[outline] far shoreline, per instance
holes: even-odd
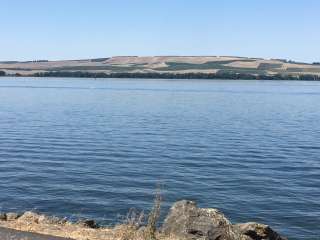
[[[316,75],[302,74],[304,75],[282,75],[278,74],[274,75],[258,75],[242,73],[132,73],[128,72],[118,73],[103,73],[87,72],[77,71],[75,72],[39,72],[32,74],[6,74],[4,71],[0,76],[1,77],[20,77],[49,78],[75,78],[112,79],[152,79],[181,80],[249,80],[264,80],[268,81],[272,80],[277,81],[320,81],[320,76]]]

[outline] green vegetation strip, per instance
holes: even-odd
[[[200,64],[185,63],[173,62],[167,62],[165,63],[169,66],[156,69],[159,71],[172,71],[191,70],[204,70],[223,69],[227,69],[234,70],[238,69],[247,70],[252,70],[255,68],[236,68],[229,66],[224,65],[231,63],[236,61],[234,60],[230,60],[228,61],[212,61]],[[240,61],[247,62],[253,62],[256,60],[252,60],[246,59],[247,60],[242,60]]]
[[[276,74],[277,75],[260,74],[238,73],[230,71],[221,70],[216,73],[181,73],[183,74],[175,73],[137,73],[98,73],[75,71],[77,72],[63,72],[59,71],[55,72],[42,72],[30,75],[36,77],[60,77],[99,78],[136,78],[159,79],[216,79],[239,80],[309,80],[311,81],[316,80],[320,80],[320,75],[312,75],[308,74],[300,75]]]
[[[259,70],[274,70],[276,68],[281,68],[282,66],[282,64],[265,63],[264,63],[260,63],[258,67]]]

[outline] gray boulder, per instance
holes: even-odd
[[[6,213],[0,213],[0,221],[6,221],[7,217],[6,218]]]
[[[19,217],[18,221],[20,222],[31,223],[37,223],[38,221],[39,216],[38,214],[31,211],[28,211],[24,213]]]
[[[46,224],[53,225],[64,224],[68,221],[66,220],[68,219],[64,218],[63,219],[53,216],[40,215],[38,219],[38,223],[41,224]]]
[[[82,219],[80,220],[76,223],[80,226],[88,228],[97,228],[99,227],[97,223],[93,220],[89,219]]]
[[[18,220],[19,222],[28,223],[47,224],[51,225],[64,224],[66,221],[66,219],[61,219],[57,217],[53,217],[35,213],[36,212],[26,211]]]
[[[184,200],[177,202],[172,206],[168,215],[166,218],[162,227],[162,231],[164,234],[176,237],[180,239],[195,240],[250,240],[247,236],[241,234],[237,228],[234,228],[232,224],[227,220],[223,214],[216,209],[206,208],[198,208],[195,202],[191,201]]]
[[[281,236],[267,225],[262,224],[253,222],[248,222],[250,223],[236,224],[235,227],[239,229],[241,233],[245,235],[250,237],[250,239],[255,240],[286,240],[288,239]]]
[[[11,213],[6,213],[6,220],[9,221],[13,221],[19,218],[21,215],[17,213],[13,213],[9,212]]]

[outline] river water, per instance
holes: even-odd
[[[114,224],[132,207],[147,210],[152,204],[154,189],[158,183],[162,184],[164,199],[163,215],[174,201],[182,199],[196,200],[200,206],[219,208],[233,222],[257,221],[268,224],[290,239],[316,240],[320,237],[320,82],[274,81],[190,80],[106,79],[26,78],[10,78],[2,77],[0,84],[0,211],[15,211],[36,210],[50,215],[67,216],[73,219],[84,217],[96,219],[105,224]]]

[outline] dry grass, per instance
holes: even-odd
[[[138,212],[138,211],[134,209],[130,209],[124,221],[124,223],[115,227],[115,237],[120,240],[127,240],[136,239],[138,238],[140,234],[139,229],[143,226],[145,217],[144,212]]]
[[[119,225],[115,227],[115,238],[121,240],[154,240],[167,239],[166,236],[161,235],[157,230],[157,226],[160,216],[161,206],[162,200],[161,189],[159,186],[156,191],[154,199],[154,203],[148,215],[147,223],[145,226],[145,215],[143,211],[139,212],[134,209],[130,209],[123,224]]]
[[[160,215],[160,213],[162,198],[160,189],[158,189],[155,195],[154,204],[147,217],[147,220],[143,211],[139,212],[134,209],[130,209],[128,213],[125,217],[122,223],[117,225],[113,228],[92,228],[86,227],[80,224],[67,222],[55,223],[45,223],[38,220],[42,218],[46,216],[30,212],[26,212],[23,216],[15,220],[9,221],[0,221],[0,226],[17,230],[36,233],[44,234],[53,236],[69,238],[79,240],[176,240],[177,238],[162,235],[156,229]]]
[[[158,187],[155,195],[154,204],[151,211],[150,211],[148,219],[148,223],[147,225],[144,233],[145,237],[146,240],[154,240],[158,239],[156,237],[157,224],[160,216],[161,206],[162,200],[161,189],[162,188]]]

